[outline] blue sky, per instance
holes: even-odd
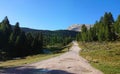
[[[17,22],[19,22],[21,27],[25,27],[37,29],[45,29],[52,30],[65,29],[69,26],[73,24],[94,24],[96,20],[97,20],[106,12],[112,12],[115,19],[120,13],[120,0],[0,0],[0,21],[2,21],[5,16],[8,16],[10,23],[14,25]]]

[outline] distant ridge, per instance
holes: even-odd
[[[76,31],[80,32],[81,30],[82,25],[86,25],[86,26],[88,29],[93,25],[89,24],[74,24],[70,26],[67,28],[67,30]]]
[[[64,35],[70,37],[68,36],[73,37],[77,37],[75,36],[79,33],[77,31],[67,30],[53,30],[55,31],[47,30],[41,30],[29,28],[23,27],[21,27],[21,30],[27,33],[30,32],[34,33],[39,32],[40,32],[45,35],[49,35],[54,34]],[[13,24],[12,27],[13,28],[14,28]]]

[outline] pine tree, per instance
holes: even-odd
[[[81,32],[82,37],[82,41],[87,41],[87,27],[84,25],[82,25]]]
[[[103,24],[101,23],[99,23],[99,27],[98,36],[98,41],[101,42],[105,40],[106,40],[105,37],[105,28]]]
[[[120,14],[114,24],[115,35],[117,36],[117,39],[120,39]]]
[[[11,33],[12,29],[11,28],[11,24],[10,26],[9,21],[7,17],[8,16],[6,16],[1,23],[1,27],[0,28],[2,37],[1,40],[1,44],[2,42],[1,46],[6,49],[8,46],[9,37]]]
[[[11,31],[12,31],[11,26],[9,23],[9,19],[8,21],[7,15],[2,22],[1,25],[0,29],[2,30],[3,34],[8,35],[10,35]]]
[[[27,51],[26,46],[26,39],[25,32],[22,31],[20,34],[20,35],[17,36],[15,43],[15,48],[17,52],[16,52],[18,56],[24,56],[28,53],[27,52],[26,49]],[[26,53],[24,53],[25,51]]]
[[[32,46],[31,44],[32,48],[33,50],[34,48],[33,52],[34,54],[37,53],[41,53],[42,52],[43,42],[43,37],[41,33],[36,33],[34,38],[32,42]]]
[[[27,39],[27,46],[30,50],[32,46],[31,46],[33,39],[33,37],[31,33],[27,33],[26,37]]]
[[[82,41],[81,32],[79,32],[76,37],[77,42],[78,41]]]
[[[9,42],[11,45],[15,45],[15,42],[18,35],[20,35],[21,31],[20,26],[19,28],[19,23],[17,22],[14,27],[13,31],[10,36],[9,41]]]
[[[87,36],[89,37],[87,37],[89,42],[92,41],[93,41],[92,30],[92,29],[91,27],[88,31],[87,35],[88,34]]]
[[[108,30],[108,33],[105,34],[109,34],[106,36],[108,36],[107,40],[110,41],[110,40],[114,40],[114,34],[115,36],[113,27],[114,19],[111,13],[109,12],[110,13],[105,13],[104,18],[103,24],[106,25],[106,30]]]
[[[21,32],[21,30],[19,26],[19,22],[17,22],[14,27],[14,28],[13,32],[15,36],[16,34],[16,36],[20,34]]]

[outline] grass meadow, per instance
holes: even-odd
[[[120,42],[101,42],[103,43],[95,42],[89,42],[87,43],[78,43],[80,44],[80,48],[82,48],[82,52],[81,50],[80,55],[81,55],[88,60],[91,64],[91,65],[100,70],[105,74],[120,74]]]

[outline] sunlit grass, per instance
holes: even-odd
[[[79,43],[81,48],[83,49],[81,53],[80,51],[80,55],[81,55],[85,58],[95,67],[99,69],[105,73],[106,74],[120,74],[120,42],[109,42],[105,43],[105,42],[103,43],[91,42],[89,43]]]
[[[20,66],[25,64],[29,64],[35,62],[36,62],[50,58],[60,55],[61,53],[57,54],[40,54],[32,56],[28,56],[23,59],[10,60],[8,61],[0,62],[0,68],[4,68],[13,67]]]

